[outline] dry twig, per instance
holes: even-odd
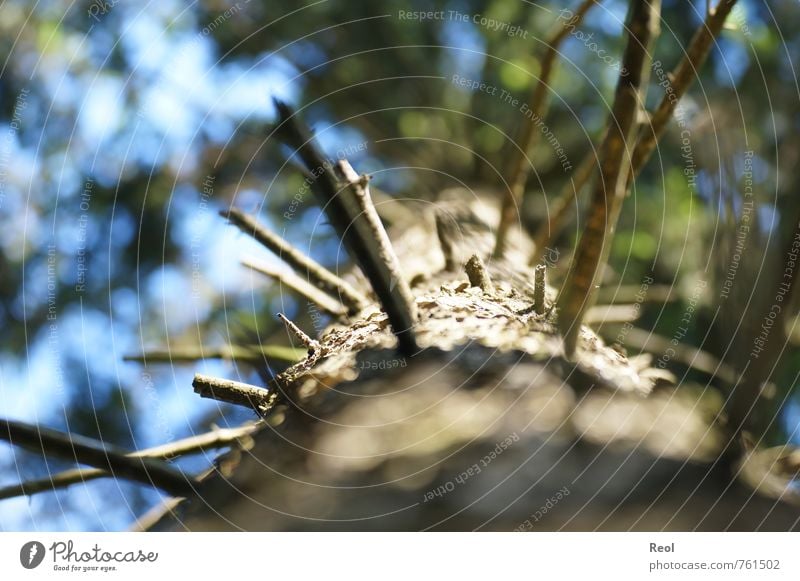
[[[247,440],[252,433],[258,428],[257,424],[251,423],[233,428],[217,428],[212,431],[151,448],[134,452],[126,455],[131,458],[154,458],[164,460],[169,460],[178,457],[239,444]],[[75,484],[112,476],[107,470],[96,468],[67,470],[42,479],[28,481],[15,485],[0,488],[0,500],[23,495],[28,495],[60,489]]]
[[[262,415],[270,409],[276,398],[276,394],[264,388],[231,380],[196,373],[192,384],[195,392],[202,397],[245,407],[253,410]]]
[[[266,264],[247,259],[241,262],[244,266],[273,279],[282,285],[284,285],[312,303],[319,307],[320,310],[334,317],[339,318],[343,317],[347,312],[345,307],[338,301],[316,287],[310,284],[304,279],[291,272],[281,271]]]
[[[316,147],[306,127],[302,125],[292,110],[283,102],[274,100],[280,119],[279,129],[288,145],[295,149],[306,166],[316,176],[312,188],[328,218],[356,262],[370,283],[388,317],[393,331],[397,338],[399,351],[405,355],[411,355],[418,351],[413,327],[416,321],[416,307],[407,284],[398,271],[396,262],[391,259],[394,253],[386,236],[375,234],[383,229],[370,201],[363,177],[350,181],[340,190],[337,178],[332,169],[331,163],[324,158]]]
[[[636,144],[631,161],[631,170],[628,181],[632,181],[646,164],[666,129],[680,101],[697,76],[699,70],[707,58],[714,41],[718,35],[737,0],[722,0],[714,10],[709,12],[703,25],[696,31],[686,49],[684,56],[672,72],[666,75],[665,79],[668,84],[664,96],[653,114],[649,117],[649,123],[643,124],[639,130]],[[582,161],[573,179],[562,188],[555,202],[547,223],[541,225],[533,237],[535,242],[534,254],[529,263],[534,264],[540,260],[543,249],[555,239],[566,223],[575,198],[579,195],[591,176],[596,160],[594,153],[590,151]]]
[[[303,253],[281,237],[270,231],[257,221],[255,217],[235,208],[219,212],[243,232],[251,236],[260,243],[273,252],[302,275],[313,281],[327,292],[340,299],[349,308],[351,313],[356,313],[365,307],[368,303],[367,298],[348,283]]]
[[[319,342],[313,339],[304,332],[294,323],[283,314],[278,312],[277,317],[282,320],[289,331],[293,335],[305,346],[309,355],[317,354],[320,352],[321,346]]]
[[[0,419],[0,438],[46,457],[51,456],[105,470],[115,477],[131,480],[156,487],[176,496],[190,496],[194,490],[193,479],[161,460],[155,458],[131,456],[129,452],[90,438],[12,420]]]
[[[185,363],[211,359],[246,362],[257,364],[272,360],[292,364],[301,360],[305,355],[304,351],[281,345],[224,345],[217,347],[206,347],[202,346],[170,346],[165,348],[149,350],[141,354],[124,356],[123,360],[147,363]]]
[[[560,46],[569,33],[581,22],[586,14],[598,0],[583,0],[572,17],[561,25],[547,42],[547,49],[541,60],[540,72],[531,96],[530,115],[525,117],[522,130],[511,165],[509,176],[511,188],[503,200],[493,256],[498,257],[502,256],[505,250],[507,233],[517,214],[517,208],[521,203],[531,166],[529,156],[535,144],[536,137],[540,132],[536,131],[537,123],[544,118],[547,112],[551,77],[556,65]]]

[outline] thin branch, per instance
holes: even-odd
[[[390,258],[393,254],[388,237],[376,236],[376,225],[369,217],[373,212],[366,209],[371,205],[363,178],[347,183],[345,188],[340,190],[337,178],[332,170],[331,165],[319,152],[307,130],[287,105],[275,99],[275,105],[280,117],[279,129],[288,145],[295,149],[306,166],[316,176],[312,188],[327,216],[353,258],[369,281],[387,315],[398,342],[399,352],[411,356],[418,350],[413,327],[416,321],[416,307],[407,285]]]
[[[699,70],[707,58],[716,37],[720,32],[726,19],[738,0],[721,0],[714,10],[710,11],[704,23],[694,34],[681,61],[667,78],[669,83],[666,93],[656,109],[650,117],[650,122],[641,127],[632,159],[632,172],[631,179],[636,176],[649,159],[672,117],[679,102],[696,78]]]
[[[597,300],[600,303],[608,303],[612,304],[625,303],[649,303],[660,304],[678,301],[680,294],[675,288],[669,285],[654,285],[650,284],[645,288],[641,285],[632,285],[610,286],[598,289]]]
[[[667,127],[680,101],[694,81],[699,70],[707,58],[714,40],[718,35],[737,0],[722,0],[715,10],[711,11],[703,24],[694,34],[681,61],[665,78],[669,84],[665,94],[649,121],[640,127],[631,163],[632,170],[628,178],[629,182],[636,178],[651,156]],[[535,248],[530,263],[534,264],[538,262],[544,249],[562,230],[573,206],[572,202],[579,194],[591,176],[595,160],[594,154],[590,151],[582,161],[574,179],[563,187],[559,194],[548,222],[540,227],[534,236]]]
[[[511,165],[509,176],[510,176],[511,189],[503,199],[499,224],[497,232],[494,253],[495,258],[502,256],[505,250],[507,234],[517,214],[516,210],[521,203],[531,166],[529,156],[535,144],[536,138],[541,132],[536,130],[540,121],[546,116],[549,100],[550,80],[559,56],[559,47],[564,40],[580,23],[588,11],[596,4],[597,0],[583,0],[572,17],[561,22],[561,25],[547,42],[547,49],[541,60],[540,72],[531,96],[530,115],[526,115],[523,122],[523,127]]]
[[[278,345],[251,346],[241,345],[223,345],[218,347],[190,346],[169,347],[151,350],[135,355],[126,355],[122,358],[126,361],[149,363],[187,363],[210,359],[256,363],[272,360],[294,364],[301,360],[305,355],[304,351],[290,347]]]
[[[143,457],[131,457],[127,451],[108,445],[101,441],[77,435],[6,419],[0,419],[0,438],[14,445],[26,448],[45,457],[52,456],[109,471],[114,477],[126,479],[157,487],[175,496],[188,496],[192,494],[194,480],[161,460]]]
[[[277,317],[282,320],[288,329],[307,349],[309,355],[317,354],[321,351],[321,346],[319,342],[313,339],[304,332],[294,323],[283,314],[278,312]]]
[[[131,458],[154,458],[164,460],[169,460],[179,457],[234,445],[242,445],[249,440],[251,434],[259,427],[254,422],[239,427],[222,429],[218,428],[212,431],[151,448],[134,452],[126,455]],[[49,477],[0,488],[0,500],[25,495],[29,495],[64,488],[77,483],[85,483],[92,480],[113,476],[110,472],[96,468],[67,470],[53,475]]]
[[[377,285],[371,281],[372,285],[376,290],[376,294],[382,295],[376,288],[389,288],[385,298],[380,299],[382,303],[389,302],[393,304],[392,310],[397,311],[399,315],[406,319],[402,324],[412,327],[418,316],[415,300],[410,287],[401,269],[399,261],[387,232],[372,201],[369,186],[369,177],[365,175],[359,175],[346,159],[338,162],[337,169],[354,194],[360,210],[371,232],[372,238],[377,245],[378,254],[385,269],[379,269],[379,274],[383,277]]]
[[[670,362],[675,362],[713,377],[717,377],[729,385],[735,384],[737,380],[737,374],[735,370],[709,353],[682,342],[675,345],[670,339],[636,327],[624,327],[624,346],[629,346],[639,350],[661,356],[669,352],[671,355]],[[602,327],[600,333],[610,340],[614,339],[621,333],[621,328],[610,325]]]
[[[325,291],[338,298],[347,306],[352,314],[362,310],[369,303],[368,299],[351,285],[303,253],[281,237],[270,231],[257,221],[256,218],[235,208],[219,212],[243,232],[249,235],[277,255],[300,274],[315,282]]]
[[[601,145],[599,158],[600,174],[596,182],[587,223],[577,247],[572,267],[558,301],[560,310],[558,320],[559,328],[564,340],[565,356],[570,357],[574,354],[584,314],[592,304],[596,281],[605,266],[622,203],[626,195],[630,166],[626,154],[632,153],[638,113],[643,107],[650,67],[650,52],[652,44],[659,31],[660,0],[632,0],[627,21],[628,38],[606,137]]]
[[[494,287],[489,274],[485,266],[477,254],[473,254],[465,265],[464,269],[468,277],[471,286],[480,288],[485,293],[490,294],[494,292]]]
[[[322,311],[336,318],[340,318],[346,315],[347,309],[338,301],[292,272],[281,271],[266,264],[245,258],[241,263],[246,267],[262,274],[289,288],[318,307]]]
[[[539,226],[533,237],[534,249],[528,264],[532,266],[540,262],[547,246],[564,228],[571,214],[572,207],[577,207],[581,191],[588,182],[596,167],[597,159],[590,151],[583,159],[575,173],[563,186],[553,205],[552,209],[548,215],[548,220]]]
[[[249,408],[262,415],[271,407],[275,400],[275,394],[265,388],[239,382],[196,373],[192,385],[195,392],[202,397]]]
[[[599,326],[607,324],[611,324],[632,322],[640,318],[641,310],[637,304],[615,304],[613,305],[604,305],[594,306],[587,310],[584,321],[585,325],[595,326]]]

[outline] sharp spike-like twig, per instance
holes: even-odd
[[[545,304],[546,282],[545,280],[546,266],[542,264],[535,266],[534,277],[534,310],[536,314],[541,315],[545,314]]]
[[[151,448],[134,452],[126,455],[131,458],[152,458],[164,460],[169,460],[179,457],[234,445],[243,445],[257,428],[257,424],[249,423],[245,425],[233,428],[217,428],[212,431]],[[48,477],[21,483],[0,488],[0,500],[21,496],[56,490],[75,484],[112,476],[107,470],[96,468],[81,468],[60,472]]]
[[[480,288],[485,293],[490,294],[494,292],[494,287],[487,269],[478,255],[474,253],[463,267],[468,277],[471,286]]]
[[[279,345],[224,345],[216,347],[188,346],[169,347],[150,350],[141,354],[124,356],[122,360],[149,363],[188,363],[202,360],[215,359],[255,363],[262,363],[269,360],[295,364],[305,356],[304,352],[290,347]]]
[[[265,388],[231,380],[196,373],[192,383],[195,392],[202,397],[249,408],[262,415],[271,407],[276,398],[276,394]]]
[[[652,45],[659,31],[660,17],[660,0],[632,0],[626,22],[628,37],[621,68],[624,73],[620,74],[605,139],[601,145],[599,157],[600,172],[595,184],[588,219],[577,248],[571,269],[558,301],[559,310],[558,323],[564,342],[564,354],[569,358],[574,354],[584,314],[593,302],[596,281],[604,268],[623,200],[626,196],[630,163],[628,157],[633,151],[638,113],[643,107],[649,75]]]
[[[307,349],[309,355],[317,354],[320,352],[321,346],[319,342],[312,338],[304,332],[294,323],[283,314],[278,312],[277,317],[282,320],[288,329]]]
[[[258,222],[255,217],[235,208],[231,208],[226,211],[221,211],[220,215],[226,218],[243,232],[249,235],[277,255],[299,273],[318,284],[322,289],[341,300],[349,309],[352,315],[364,308],[369,302],[366,297],[347,282],[296,248],[283,238],[272,232]]]
[[[193,479],[159,459],[143,457],[133,457],[126,451],[90,438],[12,420],[0,419],[0,438],[12,444],[40,454],[46,458],[51,456],[106,470],[116,477],[135,481],[156,487],[176,496],[190,496],[193,491]]]
[[[330,163],[319,152],[306,128],[302,125],[289,107],[281,101],[274,100],[280,119],[279,129],[288,145],[295,149],[305,165],[316,176],[312,188],[327,216],[353,258],[369,281],[387,315],[393,331],[397,338],[399,351],[406,355],[413,355],[417,350],[414,328],[416,321],[416,306],[407,284],[391,261],[392,252],[387,237],[375,237],[376,224],[372,222],[364,208],[372,204],[362,192],[365,186],[361,178],[350,182],[341,191]]]
[[[522,131],[512,160],[509,174],[511,187],[504,197],[501,207],[500,220],[497,231],[494,252],[495,257],[501,257],[505,250],[508,231],[517,216],[517,208],[521,203],[531,166],[529,156],[535,144],[536,136],[542,133],[538,129],[547,112],[550,90],[550,79],[558,59],[560,45],[569,34],[581,22],[588,11],[596,4],[597,0],[583,0],[570,19],[562,21],[561,25],[547,42],[547,48],[540,62],[540,71],[531,96],[530,113],[524,117]]]
[[[347,313],[346,308],[338,301],[292,272],[282,271],[266,264],[249,259],[245,259],[241,262],[245,267],[262,274],[284,285],[316,306],[323,312],[337,318],[344,317]]]

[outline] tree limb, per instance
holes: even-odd
[[[415,300],[408,283],[402,272],[399,261],[387,232],[372,201],[369,186],[369,176],[358,174],[346,159],[338,161],[337,169],[354,194],[358,206],[375,242],[380,259],[385,268],[379,269],[384,278],[377,286],[390,289],[386,296],[386,300],[395,304],[392,309],[398,312],[398,316],[406,320],[402,323],[411,329],[418,316]]]
[[[643,107],[650,67],[650,49],[659,30],[660,0],[632,0],[627,21],[628,39],[606,137],[600,147],[600,173],[595,185],[587,223],[577,247],[572,267],[558,301],[560,310],[558,320],[559,328],[564,340],[565,356],[570,357],[574,354],[584,313],[592,303],[596,280],[604,268],[622,203],[626,194],[630,167],[627,155],[632,154],[634,134],[638,113]]]
[[[234,428],[217,428],[212,431],[151,448],[134,452],[126,455],[131,458],[154,458],[164,460],[170,460],[178,457],[243,443],[249,440],[249,436],[259,427],[256,423],[250,423]],[[0,488],[0,500],[25,495],[29,495],[64,488],[74,484],[81,483],[113,475],[106,470],[96,468],[84,469],[80,468],[60,472],[49,477]]]
[[[673,115],[680,100],[694,81],[699,70],[707,58],[713,43],[722,28],[727,17],[738,0],[721,0],[715,9],[709,12],[704,22],[693,36],[682,59],[669,76],[669,88],[656,109],[650,117],[650,122],[641,127],[632,159],[632,180],[649,159]]]
[[[729,385],[735,384],[737,380],[737,374],[735,370],[709,353],[682,342],[676,345],[669,338],[635,327],[630,327],[625,330],[624,344],[644,352],[648,352],[657,355],[663,355],[669,351],[673,354],[670,360],[713,377],[717,377]],[[611,341],[616,337],[621,327],[613,325],[607,325],[599,332]]]
[[[509,174],[511,189],[503,199],[494,252],[495,257],[501,257],[505,249],[507,233],[517,214],[516,210],[521,203],[531,166],[530,155],[540,132],[536,132],[537,122],[545,117],[549,102],[550,80],[559,56],[559,47],[566,37],[581,22],[588,11],[596,4],[597,0],[583,0],[570,20],[562,21],[561,25],[547,42],[547,49],[541,60],[540,72],[531,96],[531,115],[524,118],[523,127],[511,165]]]
[[[0,438],[14,445],[26,448],[45,457],[52,456],[106,470],[114,477],[123,478],[154,486],[176,496],[190,496],[193,492],[194,480],[161,460],[153,458],[132,456],[126,451],[90,438],[11,420],[0,419]]]
[[[637,141],[631,161],[632,169],[628,182],[636,178],[641,170],[646,164],[664,133],[680,101],[694,81],[700,68],[707,58],[714,40],[718,35],[737,0],[722,0],[715,10],[709,12],[702,26],[695,32],[680,62],[667,77],[669,83],[667,91],[649,121],[639,129]],[[538,262],[545,247],[560,233],[567,221],[572,205],[573,199],[579,195],[591,176],[595,160],[594,154],[590,151],[581,162],[574,178],[562,188],[554,204],[554,210],[546,223],[541,225],[534,236],[535,248],[529,264],[534,264]]]
[[[405,355],[412,355],[418,350],[413,327],[416,321],[416,306],[405,281],[393,268],[391,257],[394,253],[381,245],[388,243],[388,238],[376,237],[374,224],[367,215],[372,213],[364,210],[365,204],[372,205],[364,191],[366,187],[365,179],[349,180],[345,188],[340,189],[330,161],[325,160],[314,144],[313,139],[291,109],[281,101],[274,100],[280,119],[279,129],[285,140],[299,155],[306,167],[316,175],[312,188],[327,216],[353,258],[369,281],[387,315],[398,342],[398,350]]]
[[[597,161],[594,154],[590,151],[583,159],[575,173],[562,187],[551,211],[548,215],[547,221],[541,224],[533,236],[534,249],[529,262],[530,267],[539,263],[547,246],[563,229],[570,215],[570,211],[573,207],[573,201],[576,207],[581,191],[588,181],[595,169]]]
[[[186,363],[209,359],[219,359],[229,361],[238,361],[256,363],[262,363],[266,360],[273,360],[293,364],[301,360],[305,355],[305,351],[290,347],[278,345],[223,345],[218,347],[188,346],[169,347],[150,350],[138,355],[125,355],[122,360],[147,363]]]

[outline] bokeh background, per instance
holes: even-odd
[[[195,371],[258,383],[279,369],[231,361],[125,361],[122,357],[165,346],[214,348],[236,341],[290,344],[273,313],[283,311],[309,329],[325,324],[300,301],[238,264],[247,255],[275,260],[216,214],[232,204],[257,213],[264,222],[331,268],[347,268],[347,257],[310,196],[302,193],[303,175],[272,136],[273,96],[299,107],[331,158],[344,153],[359,171],[372,173],[380,199],[434,201],[443,189],[467,185],[499,201],[510,144],[521,124],[521,111],[501,97],[501,92],[527,103],[545,45],[563,4],[520,0],[370,1],[321,0],[312,2],[211,0],[142,2],[116,0],[85,2],[4,0],[0,8],[0,415],[95,437],[128,448],[144,448],[251,418],[248,414],[194,396],[190,383]],[[688,135],[673,125],[625,204],[613,253],[609,289],[629,292],[650,276],[659,290],[644,304],[636,329],[697,347],[736,373],[764,316],[760,297],[772,302],[783,250],[798,226],[800,102],[795,64],[800,56],[800,6],[794,1],[741,0],[681,109]],[[604,0],[564,43],[561,63],[553,79],[548,125],[573,169],[602,135],[618,73],[590,44],[620,57],[626,2]],[[159,493],[125,481],[103,480],[65,490],[0,502],[0,530],[107,530],[124,528],[161,498]],[[787,333],[775,365],[763,370],[765,444],[800,443],[799,355],[795,346],[794,309],[787,309]],[[546,220],[549,204],[570,175],[547,140],[539,140],[520,219],[531,230]],[[670,70],[703,17],[706,1],[664,0],[662,30],[654,57]],[[0,486],[39,477],[70,466],[0,444]],[[698,381],[724,395],[730,385],[670,358],[667,365],[683,380]],[[565,266],[582,221],[576,219],[552,245]],[[400,16],[402,11],[441,10],[447,17],[424,21]],[[190,472],[209,467],[214,453],[179,461]],[[752,213],[752,228],[737,250],[740,217]],[[453,76],[486,82],[486,90],[473,90],[453,81]],[[727,297],[720,292],[735,260],[735,279]],[[654,105],[662,96],[654,74],[648,101]],[[491,21],[517,26],[517,30],[492,28]],[[685,332],[679,331],[690,306],[693,312]],[[628,352],[639,349],[629,334]]]

